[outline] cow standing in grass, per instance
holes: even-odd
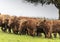
[[[18,31],[20,35],[22,34],[23,35],[27,34],[27,25],[26,27],[27,20],[26,19],[23,19],[19,20],[19,26]]]
[[[39,32],[42,33],[44,33],[45,37],[46,38],[50,38],[51,37],[52,27],[52,21],[48,20],[43,20],[43,22],[42,20],[37,28],[37,36]]]
[[[2,15],[1,13],[0,18],[0,22],[1,30],[5,32],[6,32],[6,31],[8,27],[8,20],[9,22],[8,18],[11,16],[7,15]]]
[[[28,33],[29,35],[34,36],[35,36],[37,29],[37,27],[36,27],[38,23],[39,19],[32,18],[28,19],[28,21],[26,22]]]
[[[8,28],[9,30],[10,33],[12,28],[13,33],[18,34],[18,30],[19,26],[18,19],[16,16],[11,16],[9,19],[8,26],[10,27]]]
[[[60,20],[53,20],[52,31],[53,34],[56,39],[57,36],[57,32],[59,35],[60,38]]]

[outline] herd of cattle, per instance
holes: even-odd
[[[60,20],[50,20],[44,19],[36,18],[22,17],[21,16],[19,17],[15,16],[5,15],[0,14],[0,25],[1,29],[3,32],[7,32],[7,29],[10,34],[12,30],[14,34],[20,34],[21,35],[26,34],[32,36],[37,36],[41,35],[42,32],[45,36],[45,38],[51,38],[52,36],[52,32],[55,38],[57,37],[57,33],[58,33],[60,37]]]

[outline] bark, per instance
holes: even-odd
[[[59,10],[59,21],[60,19],[60,8]]]

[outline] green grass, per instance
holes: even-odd
[[[5,33],[0,30],[0,42],[60,42],[60,40],[57,36],[57,38],[48,39],[43,37],[33,37],[26,35],[16,35],[12,33],[11,34],[9,33]]]

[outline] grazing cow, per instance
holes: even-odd
[[[1,13],[0,18],[0,22],[1,30],[5,32],[6,32],[6,30],[8,26],[7,23],[8,25],[8,21],[9,15],[2,15]]]
[[[56,38],[57,34],[58,33],[60,37],[60,20],[53,20],[52,32],[53,33],[55,38]]]
[[[52,33],[53,33],[55,38],[56,38],[57,34],[58,33],[60,37],[60,20],[44,20],[39,22],[38,21],[39,25],[37,25],[37,35],[40,33],[44,33],[45,35],[45,37],[50,38],[52,37]]]
[[[23,35],[27,33],[27,25],[26,27],[27,20],[26,19],[23,19],[19,20],[19,26],[18,30],[20,35],[23,34]]]
[[[35,31],[37,23],[38,22],[37,19],[29,18],[23,18],[21,19],[20,17],[20,26],[18,30],[19,30],[19,34],[28,34],[32,36],[34,35],[36,30]]]
[[[5,19],[5,21],[6,22],[2,23],[2,29],[5,33],[9,27],[8,26],[8,19]]]
[[[9,30],[10,33],[12,28],[13,33],[18,34],[18,30],[19,26],[18,19],[16,16],[11,16],[9,19],[8,26],[10,27],[8,28]]]
[[[51,37],[52,25],[52,21],[48,20],[43,20],[43,22],[42,20],[37,28],[37,36],[39,32],[42,33],[46,34],[45,35],[45,38],[50,38]]]
[[[3,15],[0,14],[0,25],[2,32],[3,30],[3,26],[2,28],[3,20]]]
[[[36,19],[28,19],[28,22],[26,23],[28,32],[29,35],[34,36],[35,36],[37,28],[36,28],[38,20]]]

